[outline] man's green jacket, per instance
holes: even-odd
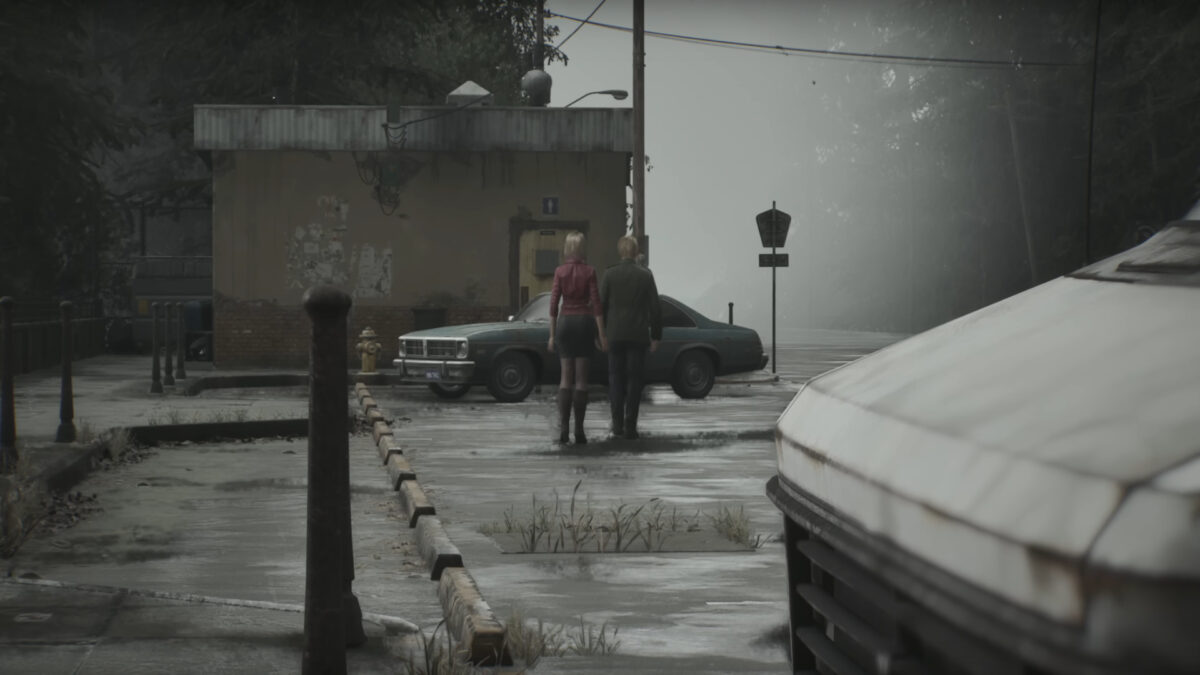
[[[658,293],[653,274],[646,268],[629,259],[622,259],[620,263],[612,266],[606,270],[601,283],[600,294],[608,342],[623,341],[648,343],[652,340],[662,340],[662,319]]]

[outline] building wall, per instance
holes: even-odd
[[[590,262],[600,270],[617,261],[615,242],[625,231],[625,189],[628,173],[625,153],[442,152],[362,153],[288,151],[214,151],[213,263],[215,358],[221,364],[299,365],[306,362],[309,324],[300,304],[305,288],[330,283],[350,293],[354,301],[349,328],[352,338],[369,324],[381,337],[387,361],[393,356],[396,336],[413,328],[415,307],[445,307],[447,323],[500,320],[512,312],[511,264],[513,229],[569,223],[588,230]],[[542,215],[543,197],[557,197],[558,215]]]

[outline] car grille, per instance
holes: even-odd
[[[403,345],[406,356],[411,357],[438,358],[455,358],[457,351],[458,341],[450,339],[403,339]]]
[[[879,672],[891,675],[982,675],[986,673],[1024,674],[1045,672],[1027,664],[1014,654],[1002,652],[964,630],[937,617],[889,582],[855,562],[792,516],[798,509],[771,484],[767,493],[784,509],[790,609],[792,665],[794,672],[830,675],[866,675]]]

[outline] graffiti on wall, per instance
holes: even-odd
[[[378,250],[370,244],[363,244],[355,249],[350,265],[356,270],[355,282],[352,295],[357,298],[381,298],[390,296],[392,275],[391,271],[392,253],[390,246]]]
[[[289,288],[302,289],[318,285],[350,286],[353,297],[389,297],[391,292],[391,274],[392,252],[390,244],[378,248],[370,243],[360,244],[347,252],[347,237],[350,227],[350,202],[335,195],[322,195],[316,201],[321,213],[320,219],[294,227],[287,242],[286,263],[287,283]]]

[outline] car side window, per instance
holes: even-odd
[[[692,319],[677,306],[670,301],[664,299],[660,299],[661,310],[663,327],[673,327],[690,328],[696,325]]]

